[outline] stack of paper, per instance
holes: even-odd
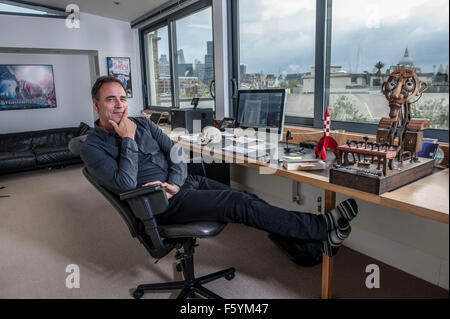
[[[283,167],[288,170],[316,170],[325,169],[326,165],[325,161],[324,161],[317,159],[313,159],[310,158],[306,159],[284,159],[283,162]]]

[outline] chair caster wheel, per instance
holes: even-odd
[[[133,297],[136,299],[140,299],[144,294],[144,291],[141,289],[136,289],[133,293]]]
[[[226,278],[224,279],[231,280],[235,277],[235,273],[234,272],[230,272],[232,273],[229,273],[224,276]]]

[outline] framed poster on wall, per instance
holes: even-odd
[[[48,108],[57,108],[54,80],[53,69],[53,65],[4,65],[0,64],[0,111],[7,110],[35,109]]]
[[[109,76],[113,76],[119,79],[123,84],[127,91],[127,98],[133,98],[132,89],[131,68],[130,57],[107,57],[107,71]]]

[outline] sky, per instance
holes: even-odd
[[[438,69],[441,63],[445,69],[449,62],[449,0],[334,0],[332,10],[331,65],[340,66],[347,72],[373,71],[376,63],[381,60],[385,65],[384,70],[391,65],[397,64],[404,54],[406,47],[416,66],[421,67],[422,72],[433,72],[433,65]],[[266,74],[299,73],[309,72],[314,65],[315,53],[315,36],[316,0],[239,0],[240,64],[246,64],[248,73],[262,72]],[[177,41],[178,49],[183,49],[186,63],[194,63],[195,58],[203,63],[206,52],[206,42],[212,40],[212,18],[211,7],[177,21]],[[159,53],[168,54],[167,28],[158,33],[162,38],[159,44]]]
[[[195,60],[199,60],[202,64],[204,62],[207,51],[207,41],[213,41],[212,22],[212,12],[210,7],[206,9],[176,21],[177,39],[177,48],[178,50],[182,49],[184,54],[186,63],[194,63]],[[169,56],[168,35],[168,27],[164,27],[158,30],[158,35],[161,39],[158,43],[159,58],[163,53]]]
[[[341,66],[348,72],[365,71],[371,72],[378,61],[382,61],[386,66],[399,63],[407,46],[416,66],[420,66],[423,72],[433,72],[433,64],[438,68],[440,64],[447,65],[449,60],[449,4],[447,0],[334,0],[332,11],[332,33],[331,64]],[[315,34],[315,0],[240,0],[239,14],[240,18],[240,51],[241,63],[247,64],[247,73],[261,72],[278,74],[283,73],[308,72],[314,64]]]

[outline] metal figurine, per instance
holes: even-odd
[[[421,96],[424,91],[428,88],[428,84],[424,82],[420,82],[415,70],[401,68],[393,71],[386,82],[382,83],[382,91],[384,95],[389,102],[390,113],[389,114],[389,121],[385,118],[381,119],[380,123],[380,127],[384,127],[389,129],[387,136],[384,138],[384,142],[389,142],[392,146],[396,145],[399,147],[398,160],[402,162],[403,158],[405,134],[411,121],[411,104],[417,101]],[[411,101],[414,97],[418,97],[415,101]]]
[[[400,68],[393,71],[388,78],[382,85],[382,91],[389,103],[389,117],[380,118],[375,141],[370,141],[369,137],[364,137],[359,141],[348,140],[346,144],[338,147],[339,152],[337,162],[330,170],[330,182],[336,184],[350,187],[376,194],[380,194],[398,188],[424,176],[431,174],[434,166],[434,159],[419,158],[418,153],[422,150],[423,130],[429,128],[429,120],[412,118],[411,111],[411,105],[419,99],[428,86],[426,83],[420,82],[415,70]],[[353,157],[353,162],[349,160],[350,153]],[[410,159],[410,163],[406,163],[406,159]],[[365,160],[368,155],[370,160]]]

